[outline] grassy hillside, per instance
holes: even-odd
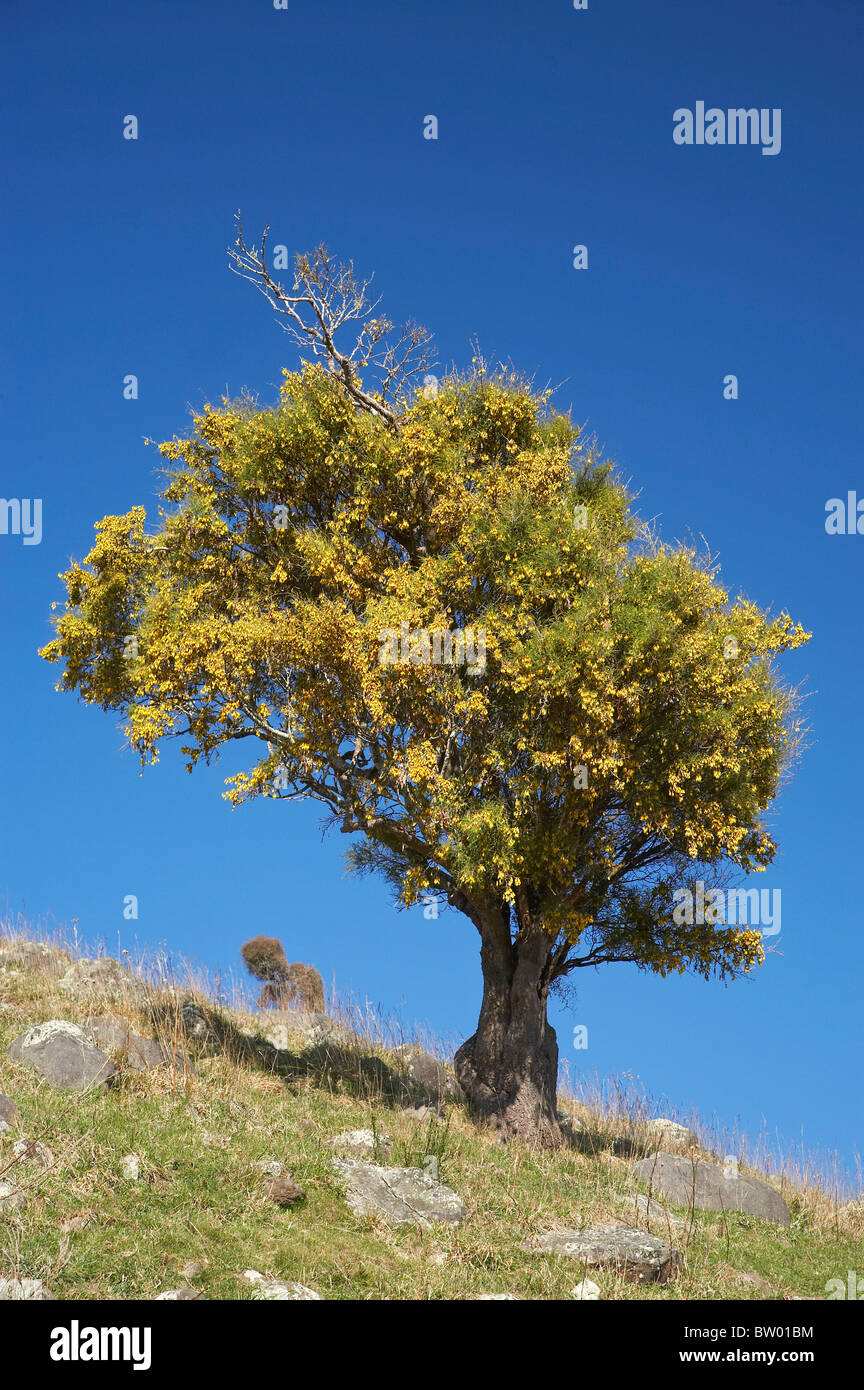
[[[476,1129],[460,1102],[446,1104],[446,1118],[420,1121],[404,1112],[406,1097],[387,1078],[404,1076],[405,1063],[385,1031],[367,1024],[353,1043],[334,1049],[296,1039],[281,1053],[255,1040],[267,1019],[243,1007],[216,1005],[200,983],[164,983],[111,1000],[61,991],[57,976],[7,965],[0,973],[0,1090],[18,1106],[17,1126],[0,1137],[0,1180],[23,1194],[24,1207],[0,1209],[0,1277],[41,1278],[57,1299],[147,1299],[187,1283],[209,1299],[250,1299],[255,1292],[243,1271],[303,1283],[328,1299],[472,1299],[481,1294],[510,1293],[525,1299],[566,1299],[585,1272],[575,1261],[529,1253],[521,1247],[532,1233],[622,1219],[645,1226],[635,1212],[634,1195],[646,1189],[632,1176],[632,1157],[652,1151],[641,1115],[564,1096],[561,1103],[575,1119],[572,1144],[552,1154],[496,1145]],[[637,1285],[609,1272],[587,1271],[606,1299],[752,1299],[824,1296],[826,1282],[862,1265],[864,1206],[845,1203],[813,1183],[772,1177],[792,1209],[792,1225],[784,1229],[745,1215],[670,1208],[666,1232],[652,1219],[654,1234],[669,1235],[684,1257],[679,1275],[666,1285]],[[127,1016],[139,1032],[185,1050],[195,1067],[136,1072],[119,1063],[119,1082],[109,1089],[81,1093],[58,1090],[7,1056],[7,1048],[27,1027],[54,1018],[80,1023],[109,1011]],[[459,1229],[392,1228],[350,1213],[331,1164],[334,1135],[362,1127],[393,1136],[386,1163],[421,1167],[430,1153],[437,1158],[439,1177],[463,1198],[470,1215]],[[264,1161],[277,1162],[306,1192],[306,1200],[283,1209],[268,1197]],[[186,1037],[182,1004],[196,1001],[209,1023],[209,1037]],[[21,1157],[12,1148],[22,1136],[44,1146]],[[137,1155],[137,1179],[130,1172],[129,1155]]]

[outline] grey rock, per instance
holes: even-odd
[[[621,1206],[629,1215],[644,1219],[649,1229],[654,1228],[655,1232],[671,1231],[677,1233],[685,1231],[688,1227],[688,1222],[668,1211],[655,1195],[650,1197],[639,1192],[622,1200]]]
[[[442,1121],[446,1119],[446,1110],[439,1106],[433,1106],[421,1103],[404,1106],[402,1113],[410,1118],[420,1122],[427,1122],[431,1120]]]
[[[69,996],[77,998],[93,996],[106,997],[124,997],[143,1002],[149,992],[146,985],[115,959],[104,957],[93,959],[82,959],[73,963],[58,982],[58,988]]]
[[[634,1164],[634,1173],[668,1200],[686,1207],[692,1201],[695,1208],[722,1211],[740,1211],[787,1227],[791,1221],[791,1213],[782,1196],[770,1185],[758,1179],[737,1175],[737,1164],[734,1169],[714,1162],[688,1158],[661,1151]]]
[[[55,1161],[55,1155],[41,1141],[21,1138],[12,1145],[12,1154],[21,1162],[28,1162],[37,1164],[43,1168],[49,1168]]]
[[[7,1096],[0,1094],[0,1134],[5,1133],[9,1133],[16,1126],[18,1118],[18,1112],[17,1107],[14,1102]]]
[[[508,1293],[487,1293],[474,1296],[474,1301],[520,1301],[518,1296]]]
[[[87,1030],[96,1044],[107,1052],[113,1053],[131,1070],[143,1072],[167,1066],[179,1071],[194,1072],[194,1067],[190,1059],[181,1051],[173,1052],[156,1041],[139,1035],[123,1022],[94,1021],[87,1025]]]
[[[41,1301],[51,1301],[53,1297],[41,1280],[36,1279],[0,1278],[0,1301],[16,1301],[20,1300]]]
[[[51,977],[61,976],[70,964],[70,958],[67,953],[54,946],[45,943],[23,940],[0,941],[0,970],[7,969],[30,970]]]
[[[457,1099],[462,1096],[462,1091],[454,1075],[436,1058],[422,1049],[413,1045],[409,1045],[396,1049],[404,1061],[407,1074],[414,1086],[431,1102],[438,1102],[449,1099]]]
[[[336,1148],[355,1156],[363,1155],[372,1156],[376,1154],[376,1136],[372,1129],[359,1129],[341,1133],[331,1138],[330,1143]],[[377,1154],[384,1157],[393,1151],[393,1141],[391,1136],[386,1133],[379,1132],[377,1136]]]
[[[660,1117],[648,1120],[645,1126],[650,1138],[658,1143],[666,1152],[685,1152],[694,1147],[698,1147],[698,1138],[693,1130],[674,1121],[667,1117]]]
[[[467,1214],[465,1205],[455,1192],[419,1168],[387,1167],[350,1159],[333,1159],[333,1166],[344,1184],[348,1207],[357,1216],[377,1215],[390,1225],[418,1225],[427,1229],[437,1223],[460,1226]]]
[[[322,1296],[308,1287],[296,1282],[285,1282],[267,1279],[260,1272],[250,1269],[245,1271],[243,1277],[255,1286],[253,1298],[269,1301],[323,1301]]]
[[[177,1289],[164,1292],[156,1296],[153,1301],[206,1301],[205,1296],[194,1288],[182,1287]]]
[[[666,1242],[646,1232],[618,1223],[606,1223],[593,1228],[542,1233],[524,1246],[534,1253],[543,1253],[575,1259],[588,1268],[611,1267],[629,1279],[641,1282],[667,1282],[676,1270],[681,1255]]]
[[[116,1068],[111,1060],[91,1042],[82,1029],[65,1020],[50,1020],[42,1024],[31,1027],[8,1047],[8,1056],[12,1060],[31,1067],[52,1084],[62,1089],[77,1090],[112,1084],[116,1077]]]
[[[0,1212],[21,1211],[26,1207],[26,1200],[22,1192],[11,1184],[0,1181]]]
[[[277,1160],[273,1160],[263,1159],[256,1162],[254,1166],[263,1176],[271,1178],[281,1178],[283,1175],[283,1164]]]
[[[183,1033],[188,1037],[204,1041],[211,1041],[218,1040],[219,1034],[209,1017],[201,1007],[193,1002],[188,1000],[181,1003],[178,1012],[178,1023]]]

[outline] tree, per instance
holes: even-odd
[[[506,1137],[556,1144],[557,1042],[547,1018],[547,994],[576,970],[611,962],[733,979],[763,960],[760,932],[722,919],[676,921],[676,892],[767,867],[776,849],[763,820],[799,739],[795,692],[779,678],[773,658],[808,639],[786,614],[771,618],[742,597],[731,602],[710,560],[688,545],[664,545],[632,512],[632,498],[594,444],[517,373],[475,360],[471,370],[418,386],[429,338],[411,325],[395,341],[353,273],[322,251],[298,261],[292,290],[271,279],[263,249],[247,248],[240,229],[234,264],[259,285],[311,358],[285,376],[277,404],[227,400],[194,416],[192,434],[159,445],[170,466],[160,523],[149,532],[143,507],[101,520],[90,555],[66,571],[67,602],[43,656],[65,666],[59,686],[120,715],[142,761],[155,761],[163,738],[181,737],[190,769],[237,739],[261,743],[259,759],[228,783],[230,800],[311,798],[354,840],[348,859],[354,871],[383,873],[401,907],[432,902],[464,912],[479,935],[484,992],[477,1029],[456,1054],[457,1075],[480,1118]],[[336,346],[347,329],[358,335],[350,352]]]

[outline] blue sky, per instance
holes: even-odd
[[[85,554],[100,516],[155,502],[157,455],[142,442],[185,430],[188,406],[248,387],[268,399],[295,354],[255,292],[226,268],[234,212],[295,252],[322,241],[375,278],[391,317],[414,316],[435,331],[442,363],[466,364],[475,334],[483,350],[561,386],[556,399],[598,435],[668,539],[704,535],[730,588],[799,619],[814,637],[783,666],[791,681],[807,680],[811,744],[771,818],[781,853],[759,885],[782,890],[783,936],[758,976],[729,988],[690,979],[659,980],[622,965],[580,975],[575,1002],[552,1006],[562,1054],[574,1070],[637,1074],[649,1091],[757,1133],[760,1126],[851,1159],[861,1144],[861,785],[864,757],[860,602],[864,536],[826,536],[825,502],[864,486],[860,455],[862,28],[859,0],[624,3],[407,3],[293,3],[278,12],[269,0],[121,0],[46,7],[8,0],[2,15],[4,170],[1,495],[43,499],[42,544],[0,534],[0,625],[6,669],[0,692],[0,895],[8,908],[68,921],[112,946],[163,942],[214,967],[237,964],[239,943],[258,931],[280,935],[291,958],[310,959],[342,988],[454,1036],[472,1032],[481,995],[477,936],[463,917],[395,913],[381,884],[344,878],[340,835],[322,842],[313,807],[266,803],[232,811],[219,794],[234,762],[188,776],[170,744],[159,767],[141,776],[113,718],[53,692],[56,672],[37,657],[67,559]],[[782,150],[673,143],[674,110],[710,106],[782,109]],[[572,1050],[573,1025],[588,1026],[588,1052]],[[139,896],[139,921],[123,921],[124,895]],[[588,245],[589,269],[572,269],[573,245]],[[139,117],[139,140],[121,138],[125,115]],[[423,140],[425,115],[439,117],[439,140]],[[139,399],[123,400],[125,374],[139,377]],[[723,399],[723,378],[738,375],[739,400]]]

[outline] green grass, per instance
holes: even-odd
[[[0,1136],[0,1181],[14,1182],[28,1198],[22,1213],[0,1213],[0,1276],[43,1278],[58,1299],[147,1299],[186,1282],[180,1271],[190,1260],[206,1263],[191,1283],[210,1299],[250,1298],[254,1289],[242,1276],[246,1268],[308,1285],[328,1299],[465,1299],[481,1293],[510,1292],[526,1299],[564,1299],[587,1272],[607,1299],[696,1299],[824,1296],[826,1281],[864,1267],[864,1218],[847,1213],[824,1190],[781,1184],[794,1216],[788,1230],[736,1213],[692,1212],[687,1235],[673,1239],[684,1255],[682,1271],[669,1285],[637,1286],[610,1272],[584,1270],[577,1262],[527,1253],[521,1245],[532,1232],[621,1218],[625,1198],[642,1189],[621,1151],[625,1132],[640,1152],[638,1121],[593,1113],[574,1101],[570,1106],[586,1126],[580,1146],[545,1154],[516,1144],[502,1149],[476,1128],[462,1105],[450,1105],[446,1121],[417,1122],[401,1112],[402,1100],[388,1098],[380,1062],[397,1070],[400,1061],[380,1040],[368,1039],[327,1065],[321,1049],[293,1055],[276,1072],[267,1053],[238,1043],[240,1026],[253,1027],[255,1018],[225,1010],[222,1040],[209,1046],[185,1043],[195,1061],[196,1075],[123,1072],[118,1085],[104,1093],[61,1093],[6,1057],[7,1045],[29,1025],[55,1016],[81,1021],[107,1006],[66,1000],[51,981],[32,973],[0,974],[0,1091],[15,1099],[21,1116],[15,1134]],[[388,1133],[395,1142],[387,1162],[422,1166],[433,1155],[440,1178],[459,1193],[471,1213],[461,1228],[393,1229],[349,1213],[332,1167],[331,1136],[358,1127]],[[277,1159],[308,1194],[305,1203],[284,1210],[269,1202],[257,1160]],[[54,1154],[50,1167],[12,1160],[12,1142],[21,1135],[40,1139]],[[133,1151],[141,1158],[138,1182],[124,1179],[120,1161]],[[107,1005],[130,1016],[150,1035],[140,1009]],[[741,1274],[761,1276],[770,1289],[739,1281]],[[362,1062],[367,1055],[380,1058],[377,1070]]]

